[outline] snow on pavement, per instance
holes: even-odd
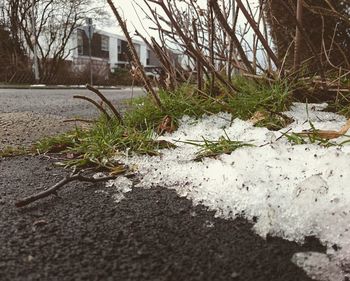
[[[296,103],[286,114],[294,119],[293,123],[280,131],[270,131],[265,128],[256,128],[249,122],[236,119],[231,122],[231,115],[223,113],[212,116],[203,116],[199,121],[185,116],[181,121],[179,129],[172,134],[159,138],[173,142],[179,147],[175,149],[163,150],[161,157],[136,156],[123,159],[128,165],[136,165],[141,176],[140,187],[163,186],[174,189],[181,195],[191,199],[194,204],[203,204],[216,211],[218,217],[229,219],[241,216],[255,222],[254,229],[258,234],[264,237],[268,234],[300,242],[307,236],[316,236],[327,248],[327,253],[298,253],[294,255],[292,261],[303,268],[311,276],[318,280],[341,281],[350,278],[350,160],[350,145],[335,146],[327,148],[314,144],[293,145],[280,133],[290,130],[297,132],[310,128],[309,120],[318,129],[339,130],[347,120],[336,114],[321,111],[328,105],[308,104],[308,111],[305,104]],[[192,140],[217,140],[226,133],[231,140],[243,141],[256,145],[252,147],[242,147],[227,155],[221,155],[215,159],[207,158],[200,162],[193,161],[198,147],[182,142]],[[340,142],[348,138],[344,136],[336,140]]]

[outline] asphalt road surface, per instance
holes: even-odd
[[[191,201],[181,198],[173,191],[160,187],[149,189],[135,188],[130,192],[125,194],[126,198],[116,204],[113,197],[116,192],[114,188],[77,182],[69,184],[58,191],[58,196],[51,196],[18,210],[13,204],[19,199],[37,193],[59,181],[67,172],[52,165],[55,160],[43,156],[0,159],[0,281],[26,281],[30,280],[47,281],[77,280],[154,281],[217,281],[312,281],[302,270],[291,262],[292,254],[301,251],[325,251],[317,242],[312,240],[303,246],[277,238],[269,238],[265,240],[254,233],[251,224],[244,220],[238,219],[234,221],[215,218],[214,213],[201,206],[194,207]]]
[[[68,117],[87,117],[96,116],[97,112],[96,108],[92,105],[85,101],[73,98],[74,95],[83,95],[98,100],[98,97],[93,93],[86,89],[82,88],[83,89],[0,89],[0,113],[27,112],[31,112],[39,114],[47,114]],[[144,91],[140,88],[124,88],[120,89],[116,89],[100,90],[118,109],[124,110],[125,106],[124,100],[144,95]]]
[[[43,281],[65,280],[168,281],[216,280],[231,281],[313,281],[290,260],[295,252],[326,251],[315,239],[311,239],[304,245],[270,237],[264,240],[252,231],[252,224],[242,219],[231,221],[215,218],[214,213],[201,206],[194,207],[191,201],[181,198],[173,191],[160,187],[148,190],[134,187],[121,202],[116,203],[113,197],[116,191],[103,185],[93,185],[79,182],[71,183],[58,191],[58,196],[50,196],[18,210],[13,204],[19,199],[40,192],[61,180],[69,172],[53,165],[55,156],[22,156],[9,158],[0,158],[0,281],[34,280]],[[43,136],[54,134],[67,129],[67,124],[62,119],[76,116],[89,117],[95,114],[90,105],[71,97],[76,94],[94,95],[85,90],[2,90],[0,92],[0,145],[28,144]],[[110,100],[117,105],[124,99],[131,97],[131,89],[103,91]],[[135,90],[134,96],[141,95],[142,90]]]

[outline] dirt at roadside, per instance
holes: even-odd
[[[45,137],[55,135],[74,129],[76,125],[81,126],[81,123],[76,124],[75,122],[64,122],[67,118],[62,117],[55,115],[43,114],[39,114],[31,112],[14,112],[12,113],[0,113],[0,150],[10,146],[15,147],[28,146]]]

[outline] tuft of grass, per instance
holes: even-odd
[[[327,110],[330,111],[335,112],[348,118],[350,118],[350,94],[340,93],[338,93],[337,96],[334,101],[328,103],[328,105]]]
[[[45,139],[37,144],[37,148],[41,153],[48,152],[60,152],[68,155],[70,159],[64,162],[66,166],[75,166],[79,167],[86,166],[95,166],[109,169],[113,169],[114,165],[112,158],[119,154],[127,154],[132,153],[154,155],[158,155],[158,150],[162,148],[169,148],[173,146],[165,141],[154,141],[154,132],[150,129],[142,131],[135,128],[123,126],[116,120],[108,120],[104,118],[100,118],[89,130],[78,130],[51,138]]]
[[[192,85],[185,84],[171,93],[160,89],[159,96],[164,108],[162,112],[153,102],[149,97],[143,97],[136,99],[131,102],[131,111],[126,113],[124,119],[128,127],[135,127],[142,130],[150,128],[155,128],[160,124],[162,119],[166,115],[170,116],[174,121],[176,125],[181,117],[185,115],[192,117],[199,118],[204,114],[215,114],[219,112],[229,112],[234,116],[245,120],[249,119],[256,111],[266,111],[273,117],[266,121],[271,128],[280,128],[285,126],[285,122],[279,118],[274,114],[288,110],[292,102],[291,93],[293,89],[286,81],[269,82],[263,81],[257,81],[241,76],[237,76],[233,82],[240,91],[234,94],[226,93],[219,90],[217,96],[212,93],[200,92]],[[265,124],[261,123],[262,127]]]
[[[283,135],[286,137],[289,142],[295,145],[307,144],[305,143],[307,143],[303,137],[295,133],[291,133],[291,134],[284,133]]]
[[[44,138],[35,144],[36,149],[40,154],[45,153],[60,153],[66,150],[70,147],[74,147],[74,146],[79,144],[79,140],[85,133],[85,131],[77,127],[75,130],[65,133],[54,136]]]
[[[289,82],[283,80],[274,82],[258,81],[239,76],[237,76],[234,81],[235,85],[239,90],[239,92],[227,102],[231,106],[235,115],[244,120],[249,119],[256,111],[265,111],[270,113],[281,112],[288,110],[292,102],[292,95],[291,95],[293,88]],[[272,122],[278,119],[271,119],[270,122]]]
[[[350,137],[350,136],[344,135],[342,135],[349,138],[349,139],[346,140],[339,143],[332,141],[328,138],[322,137],[319,132],[315,127],[313,123],[309,120],[309,123],[311,128],[310,133],[309,131],[307,135],[302,135],[297,133],[293,133],[289,134],[285,133],[284,135],[288,140],[291,143],[296,145],[305,144],[309,143],[319,145],[325,147],[337,146],[341,146],[345,144],[350,143]],[[306,105],[306,109],[307,111],[307,107]]]
[[[306,144],[310,143],[313,144],[319,145],[324,147],[341,146],[350,143],[350,138],[347,140],[343,141],[339,143],[332,141],[329,139],[320,137],[317,133],[317,131],[310,133],[307,137],[305,137],[295,133],[288,134],[284,134],[284,135],[288,140],[291,143],[295,145]]]
[[[215,114],[219,112],[229,112],[235,117],[239,117],[243,119],[249,119],[257,110],[263,110],[269,113],[274,112],[280,112],[286,110],[291,102],[290,97],[290,88],[286,83],[280,82],[269,83],[265,81],[258,82],[249,78],[235,77],[235,83],[240,90],[238,94],[221,93],[215,94],[198,91],[193,85],[186,84],[171,92],[160,90],[159,94],[163,109],[158,108],[149,96],[138,98],[131,101],[131,110],[125,114],[123,125],[117,120],[108,120],[102,117],[90,128],[85,130],[80,129],[58,136],[45,139],[38,143],[36,147],[40,153],[49,152],[65,153],[70,158],[65,165],[85,166],[90,165],[109,168],[116,164],[111,160],[115,155],[132,153],[154,155],[159,154],[159,149],[172,147],[172,145],[164,141],[155,141],[155,131],[160,128],[167,115],[176,128],[180,118],[186,115],[199,118],[204,114]],[[240,147],[250,145],[240,142],[230,140],[227,136],[221,138],[217,141],[204,140],[203,148],[197,157],[213,157],[222,153],[229,153]],[[268,125],[282,127],[282,122],[277,118],[271,118],[264,121],[270,123]]]
[[[205,139],[204,137],[202,141],[191,140],[193,141],[187,141],[183,142],[185,143],[193,145],[200,147],[200,150],[196,154],[196,156],[194,160],[199,161],[206,157],[213,158],[223,154],[229,154],[238,149],[244,147],[254,147],[254,145],[240,141],[231,140],[225,132],[225,135],[220,137],[217,141],[209,140]]]
[[[265,127],[270,130],[275,131],[277,131],[284,128],[288,125],[292,123],[292,119],[290,118],[285,118],[277,116],[273,114],[270,114],[269,117],[263,120],[262,120],[255,124],[256,127]]]
[[[34,149],[29,147],[18,147],[8,146],[0,150],[0,158],[3,157],[3,158],[8,157],[13,157],[17,156],[26,155],[34,153]]]
[[[159,90],[159,96],[163,106],[163,111],[157,107],[154,103],[148,96],[139,98],[134,100],[130,103],[132,110],[126,113],[124,118],[125,124],[129,127],[134,127],[141,130],[152,128],[153,129],[158,126],[166,115],[170,116],[174,121],[176,125],[181,117],[185,115],[198,118],[205,114],[214,114],[223,111],[224,104],[216,99],[212,99],[198,92],[193,86],[186,84],[177,89],[173,92],[169,92],[164,90]]]

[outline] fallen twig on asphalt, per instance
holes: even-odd
[[[107,176],[95,178],[91,177],[87,177],[81,174],[85,171],[83,170],[82,170],[78,172],[77,173],[75,168],[72,173],[51,187],[39,193],[30,196],[20,200],[15,203],[15,206],[19,208],[27,205],[38,200],[46,197],[52,194],[57,196],[57,190],[68,183],[73,181],[77,181],[95,183],[107,181],[113,179],[114,179],[120,175],[125,172],[111,176]],[[134,175],[130,174],[132,175],[126,175],[127,177],[131,177]]]

